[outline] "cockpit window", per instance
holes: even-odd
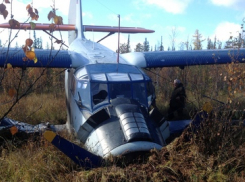
[[[103,83],[100,83],[95,82],[91,83],[92,102],[93,108],[94,108],[100,105],[107,104],[109,103],[108,94],[107,84]]]
[[[130,81],[130,79],[127,73],[109,73],[107,74],[108,80],[109,81]]]
[[[147,86],[147,97],[148,107],[150,107],[150,106],[155,99],[156,98],[155,94],[155,90],[153,84],[152,86],[152,82],[148,82],[146,86]]]
[[[138,101],[142,104],[146,105],[146,93],[145,84],[143,83],[134,83],[133,86],[133,98]]]
[[[91,78],[92,80],[103,81],[107,81],[106,77],[104,73],[100,73],[102,74],[91,74]]]
[[[110,99],[114,99],[118,97],[132,98],[131,89],[131,84],[130,82],[128,83],[111,83],[109,87],[110,89]]]
[[[77,83],[77,88],[75,92],[75,97],[78,103],[81,108],[85,108],[89,109],[91,108],[90,105],[91,105],[90,102],[90,92],[89,87],[90,89],[90,83],[88,81],[84,80],[79,80]]]
[[[75,76],[78,80],[83,79],[84,76],[87,75],[88,75],[86,69],[84,68],[82,68],[78,70],[75,74]]]
[[[132,81],[136,81],[143,80],[144,79],[142,74],[132,74],[131,72],[130,76]]]

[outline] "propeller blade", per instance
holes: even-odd
[[[102,158],[99,156],[95,155],[90,152],[71,142],[67,140],[62,137],[51,131],[45,131],[44,136],[45,138],[61,151],[71,159],[77,164],[84,168],[89,169],[97,167],[100,167],[102,163]]]

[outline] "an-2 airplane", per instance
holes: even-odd
[[[23,62],[24,53],[15,49],[10,48],[8,51],[4,48],[0,50],[0,66],[3,67],[9,62],[13,67],[45,67],[68,68],[65,72],[65,87],[67,110],[67,120],[66,127],[69,131],[74,132],[79,140],[83,143],[87,150],[84,149],[64,139],[49,130],[44,133],[45,137],[57,147],[77,163],[81,165],[94,166],[99,166],[101,163],[101,159],[110,155],[117,156],[138,152],[149,151],[154,148],[159,149],[166,145],[166,139],[170,136],[171,130],[171,123],[162,119],[159,115],[155,115],[149,110],[155,98],[154,88],[151,79],[141,68],[170,67],[177,66],[182,67],[194,65],[221,64],[232,63],[231,54],[236,57],[236,61],[243,62],[245,50],[214,50],[192,51],[135,52],[119,55],[100,44],[86,39],[84,35],[84,31],[105,32],[109,32],[109,35],[119,31],[125,33],[151,33],[155,31],[142,28],[124,27],[92,26],[85,26],[82,22],[82,4],[81,0],[70,0],[69,19],[69,25],[60,25],[58,30],[65,31],[69,31],[69,47],[68,51],[60,50],[57,55],[58,50],[52,50],[50,55],[50,50],[35,50],[38,61],[36,64],[31,61]],[[49,30],[48,25],[42,24],[36,24],[36,30]],[[5,28],[10,28],[9,24],[1,24],[0,27]],[[27,24],[23,24],[22,29],[27,29],[31,27]],[[186,121],[179,121],[178,124],[186,126]],[[88,157],[90,162],[85,162]],[[12,121],[12,125],[17,124]]]

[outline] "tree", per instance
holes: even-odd
[[[218,43],[218,49],[222,49],[222,42],[220,41],[218,41],[217,45]]]
[[[171,33],[169,35],[170,40],[171,44],[171,50],[174,51],[175,49],[175,45],[177,34],[177,32],[176,27],[172,27]]]
[[[198,29],[197,29],[194,34],[193,37],[195,38],[193,40],[194,50],[201,50],[202,48],[202,43],[205,39],[202,40],[202,35],[200,34]]]
[[[214,45],[211,39],[209,37],[207,40],[207,49],[213,49]]]
[[[184,50],[185,46],[183,42],[181,44],[180,42],[179,49],[180,50]]]
[[[240,33],[239,34],[237,37],[235,37],[231,35],[230,34],[230,38],[226,42],[225,48],[240,48],[245,46],[244,41],[245,43],[243,35]],[[243,29],[243,24],[241,28],[243,33],[244,30]]]
[[[162,40],[162,35],[161,37],[161,42],[159,47],[159,51],[164,51],[164,48]]]
[[[9,115],[13,108],[17,106],[20,101],[32,92],[39,90],[44,87],[43,80],[47,79],[46,75],[47,67],[31,69],[24,67],[24,69],[13,67],[9,61],[10,57],[9,50],[4,56],[6,56],[4,67],[4,71],[1,72],[0,84],[1,90],[3,87],[3,93],[10,96],[5,103],[10,103],[0,115],[0,120]],[[24,46],[21,48],[15,50],[18,51],[24,51],[26,57],[21,58],[19,59],[20,63],[29,59],[28,62],[33,61],[34,63],[38,62],[35,52],[32,48],[34,48],[33,41],[30,37],[27,37]],[[13,2],[5,0],[1,5],[1,10],[0,15],[4,15],[5,20],[9,14],[10,19],[9,21],[8,21],[10,25],[15,27],[20,28],[20,23],[15,19],[13,19],[14,15],[12,13],[13,6]],[[37,9],[33,8],[33,3],[28,4],[24,10],[28,12],[28,16],[26,22],[31,19],[34,21],[38,20],[39,17]],[[6,41],[6,49],[10,50],[11,45],[18,36],[19,30],[15,34],[12,29],[12,27],[9,31],[8,41]],[[42,39],[36,39],[36,43],[35,47],[42,48]],[[9,13],[5,8],[5,3],[10,5],[11,12]],[[20,47],[17,44],[21,42],[16,42],[16,47]],[[54,12],[54,5],[51,12]],[[55,13],[53,13],[55,17],[57,17]],[[62,17],[58,18],[62,20]],[[50,58],[54,60],[54,57]],[[0,104],[2,106],[2,100]],[[55,24],[59,24],[57,23],[54,21]],[[50,38],[51,40],[54,38]]]
[[[126,49],[127,54],[128,53],[131,52],[130,45],[130,35],[128,35],[128,39],[127,43],[126,47],[127,45]]]
[[[212,42],[212,41],[209,37],[207,40],[207,49],[221,49],[222,45],[222,42],[218,40],[217,39],[215,35],[214,40],[214,42]]]
[[[184,45],[186,50],[189,50],[190,48],[189,35],[188,35],[186,40],[187,41],[183,42],[183,46]]]
[[[127,53],[128,53],[128,45],[125,43],[121,44],[120,44],[119,48],[119,52],[120,54]],[[118,53],[118,50],[115,51]]]
[[[50,49],[50,46],[48,42],[46,44],[46,49]]]
[[[43,49],[42,44],[42,38],[36,38],[36,34],[35,29],[33,35],[34,40],[33,43],[33,47],[37,49]]]
[[[144,46],[140,43],[139,43],[135,46],[137,47],[133,50],[136,52],[143,52],[144,50]]]
[[[2,42],[0,38],[0,47],[2,47]]]
[[[148,52],[150,50],[149,41],[148,42],[146,37],[145,40],[143,44],[143,48],[144,52]]]
[[[119,52],[120,54],[127,53],[131,52],[130,45],[130,35],[128,35],[128,38],[127,43],[120,44],[119,48]],[[118,53],[118,50],[115,51]]]
[[[19,48],[18,42],[16,42],[15,48]]]

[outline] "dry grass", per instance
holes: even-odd
[[[45,94],[37,94],[33,93],[21,99],[19,103],[17,103],[13,109],[9,114],[7,117],[18,121],[25,122],[31,124],[38,124],[42,122],[49,122],[52,124],[58,124],[65,123],[66,121],[66,112],[65,95],[64,93],[52,94],[53,93]],[[8,95],[1,94],[0,99],[0,104],[1,102],[0,116],[1,116],[8,110],[12,103],[13,102],[10,102],[6,104],[3,104],[11,100]]]
[[[1,167],[0,174],[0,181],[70,181],[72,177],[73,170],[75,166],[72,161],[65,156],[60,152],[54,148],[51,144],[44,140],[45,139],[40,138],[40,140],[35,142],[30,140],[24,144],[20,147],[16,148],[13,144],[9,143],[5,144],[4,148],[1,151],[0,163]]]

